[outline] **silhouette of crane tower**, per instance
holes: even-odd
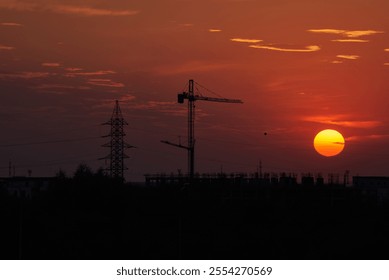
[[[125,149],[134,147],[124,141],[124,136],[126,135],[124,129],[124,125],[129,125],[124,119],[122,115],[118,100],[116,100],[114,108],[111,119],[102,125],[111,125],[110,133],[104,137],[110,137],[111,141],[101,146],[110,148],[110,154],[102,159],[110,159],[109,173],[112,178],[124,180],[124,170],[128,169],[124,164],[124,159],[129,158],[129,156],[124,153]]]
[[[188,145],[186,146],[180,144],[170,143],[172,142],[162,140],[161,142],[166,144],[180,148],[186,149],[188,152],[188,166],[189,180],[193,179],[194,175],[194,159],[195,155],[194,151],[195,143],[194,129],[195,121],[195,106],[194,102],[197,100],[216,102],[233,103],[243,103],[243,101],[238,99],[233,99],[210,97],[204,96],[199,94],[195,94],[194,89],[195,84],[200,86],[209,91],[209,90],[197,83],[195,83],[193,79],[190,79],[188,87],[188,92],[179,93],[177,97],[178,103],[183,104],[185,99],[188,99]]]

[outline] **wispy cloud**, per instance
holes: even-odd
[[[249,43],[258,43],[263,41],[264,40],[257,39],[253,39],[237,38],[233,38],[229,40],[233,42]]]
[[[369,42],[369,40],[357,39],[337,39],[335,40],[331,40],[334,42],[338,42],[353,43],[365,43]]]
[[[205,61],[191,61],[180,65],[164,66],[157,67],[154,71],[159,75],[168,75],[185,74],[189,73],[206,72],[218,70],[227,68],[231,66],[231,64],[221,63],[212,63]]]
[[[315,33],[334,34],[343,34],[347,31],[345,30],[333,29],[310,29],[306,31],[310,32]]]
[[[0,44],[0,51],[3,50],[11,50],[16,49],[14,47]]]
[[[372,140],[387,139],[389,138],[389,134],[372,134],[370,135],[359,135],[347,137],[345,140],[350,142],[353,141],[357,141]]]
[[[384,33],[384,31],[370,30],[352,30],[332,29],[309,29],[308,32],[316,33],[333,34],[341,35],[345,37],[352,38],[356,38],[364,36],[374,35],[377,34]]]
[[[358,55],[338,55],[335,57],[340,58],[351,60],[355,60],[360,58],[360,56]]]
[[[65,70],[71,72],[75,72],[85,70],[83,68],[73,67],[67,67],[69,68],[65,68]]]
[[[120,101],[123,102],[127,102],[132,101],[137,98],[133,95],[129,93],[127,94],[125,94],[120,97]]]
[[[75,6],[63,5],[59,5],[55,6],[52,6],[51,9],[53,12],[66,14],[70,14],[86,16],[130,16],[135,15],[139,13],[139,11],[133,10],[118,10],[104,9],[100,9],[88,7]]]
[[[24,26],[22,24],[13,22],[2,22],[1,25],[4,26],[17,27],[19,27]]]
[[[389,48],[385,49],[384,50],[384,51],[389,52]]]
[[[57,67],[61,66],[61,64],[56,62],[45,62],[41,64],[42,66],[47,67]]]
[[[187,110],[181,106],[177,106],[177,103],[172,101],[148,101],[145,103],[132,104],[128,106],[128,107],[132,109],[145,110],[150,110],[159,112],[170,115],[183,117],[187,115]],[[204,113],[200,108],[196,112],[196,117],[203,117],[207,115],[208,114]]]
[[[372,35],[384,33],[384,31],[368,30],[359,30],[355,31],[346,31],[344,35],[350,38],[355,38],[363,36],[367,36]]]
[[[342,64],[343,62],[344,61],[335,60],[330,63],[337,64]]]
[[[195,25],[192,23],[180,23],[179,26],[186,27],[192,27]]]
[[[20,72],[18,73],[0,73],[0,78],[5,79],[16,79],[18,78],[23,79],[27,79],[42,78],[47,77],[53,75],[53,74],[46,72]]]
[[[303,49],[296,49],[286,48],[276,47],[268,45],[251,45],[248,47],[259,49],[263,49],[276,51],[289,52],[315,52],[320,50],[320,47],[315,45],[308,46]]]
[[[207,31],[212,32],[214,33],[215,32],[222,32],[222,30],[220,29],[210,29]]]
[[[382,125],[382,122],[378,121],[362,120],[351,120],[346,117],[348,116],[340,115],[335,115],[333,116],[316,116],[304,117],[303,120],[305,121],[319,123],[324,124],[341,126],[345,127],[364,128],[373,128]]]
[[[385,66],[389,66],[389,63],[384,63]]]
[[[76,15],[83,16],[130,16],[138,14],[140,12],[137,10],[127,10],[129,9],[121,10],[117,10],[98,8],[83,6],[68,5],[54,4],[38,3],[24,2],[16,0],[2,0],[0,3],[0,8],[11,10],[32,12],[37,11],[47,11],[55,13]]]
[[[48,89],[73,89],[77,87],[71,85],[57,84],[42,84],[37,86],[36,86],[33,88],[40,89],[45,89],[43,90]]]
[[[65,73],[64,75],[68,77],[87,76],[98,76],[115,74],[116,72],[112,70],[102,70],[91,72],[77,72],[83,69],[79,68],[67,68],[70,73]],[[69,70],[70,69],[72,70]]]
[[[124,84],[119,82],[115,82],[110,79],[90,79],[86,82],[89,84],[97,86],[109,87],[118,88],[122,88],[126,86]]]

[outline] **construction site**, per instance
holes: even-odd
[[[0,254],[2,259],[367,259],[387,259],[389,250],[388,234],[389,206],[389,177],[369,176],[350,176],[348,169],[342,175],[330,173],[326,178],[322,174],[277,172],[263,172],[261,161],[256,172],[232,172],[200,173],[196,171],[195,144],[195,101],[203,101],[242,104],[242,100],[211,97],[195,94],[193,80],[189,80],[188,92],[178,93],[177,100],[180,105],[187,100],[188,106],[187,124],[188,142],[184,144],[161,140],[162,144],[187,151],[188,172],[149,174],[144,174],[145,182],[140,184],[125,180],[124,173],[127,168],[125,160],[129,158],[129,149],[138,149],[126,141],[125,126],[129,124],[123,117],[119,101],[115,101],[111,117],[104,125],[110,128],[104,138],[109,140],[101,146],[110,151],[101,160],[107,161],[107,167],[94,172],[88,166],[81,164],[71,178],[60,172],[54,177],[13,176],[11,163],[9,167],[9,177],[0,178],[0,209],[5,230],[0,233],[0,237],[5,243]]]

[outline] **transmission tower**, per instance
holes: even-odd
[[[110,154],[102,159],[110,159],[109,173],[112,178],[120,179],[124,180],[124,170],[128,169],[124,164],[124,159],[130,157],[124,153],[125,149],[135,147],[128,144],[124,141],[124,136],[126,135],[124,131],[124,125],[129,125],[124,119],[122,115],[118,100],[116,100],[114,109],[112,115],[111,119],[102,125],[111,125],[110,133],[104,137],[110,137],[111,141],[101,146],[110,148]]]

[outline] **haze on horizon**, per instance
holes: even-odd
[[[109,127],[100,125],[110,118],[115,99],[119,99],[124,117],[128,123],[126,141],[139,148],[128,150],[126,179],[140,181],[145,173],[187,171],[186,151],[161,144],[160,140],[185,143],[187,132],[187,104],[177,104],[177,93],[183,91],[189,78],[226,98],[243,99],[243,105],[196,101],[196,172],[238,171],[255,172],[261,159],[264,172],[303,172],[342,173],[349,169],[352,175],[389,175],[389,156],[387,147],[389,140],[389,115],[387,111],[389,84],[389,23],[387,19],[388,1],[336,0],[325,1],[203,0],[126,1],[110,0],[67,1],[57,0],[0,0],[0,129],[0,177],[7,176],[9,159],[16,167],[16,175],[26,175],[30,168],[33,176],[52,176],[61,168],[70,175],[81,161],[96,169],[106,163],[96,160],[108,154],[108,150],[100,146],[107,141],[100,137],[109,133]],[[345,136],[346,146],[340,155],[330,158],[319,156],[313,148],[313,138],[320,131],[327,128],[337,130]],[[210,94],[199,87],[202,94]]]

